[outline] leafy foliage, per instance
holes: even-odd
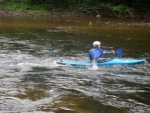
[[[1,11],[3,6],[3,9],[18,10],[38,10],[55,11],[73,11],[82,12],[86,13],[97,14],[104,11],[105,12],[116,12],[121,14],[126,12],[127,10],[134,9],[134,11],[142,13],[146,13],[146,12],[150,13],[150,0],[113,0],[0,0],[0,7]],[[5,5],[9,7],[5,7],[2,5]]]

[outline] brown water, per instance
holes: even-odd
[[[40,112],[63,113],[148,113],[150,110],[150,34],[150,20],[135,20],[113,19],[77,18],[61,18],[39,17],[9,17],[1,16],[0,19],[0,83],[0,112]],[[100,67],[96,70],[94,70],[90,67],[78,67],[58,65],[56,62],[62,60],[88,60],[88,52],[92,47],[92,42],[96,40],[101,41],[103,49],[109,49],[121,47],[123,48],[123,58],[135,59],[146,58],[147,60],[144,64],[129,66]]]

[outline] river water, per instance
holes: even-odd
[[[0,19],[0,112],[35,112],[66,113],[146,113],[150,112],[150,20],[139,20],[109,19],[81,18],[35,17],[10,17],[1,16]],[[100,67],[96,70],[90,67],[80,67],[66,66],[57,64],[57,61],[64,60],[71,60],[75,61],[84,60],[88,60],[88,52],[92,47],[92,42],[96,40],[102,41],[102,49],[115,49],[119,47],[123,47],[123,58],[135,59],[144,58],[148,60],[142,64],[131,66],[120,66]]]

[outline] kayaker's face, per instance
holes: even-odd
[[[101,46],[101,44],[100,44],[96,46],[98,47],[96,48],[100,48]]]

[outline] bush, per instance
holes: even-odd
[[[125,11],[129,8],[127,6],[123,5],[120,5],[116,6],[112,6],[111,8],[113,11],[117,13],[122,14],[125,12],[127,12]]]

